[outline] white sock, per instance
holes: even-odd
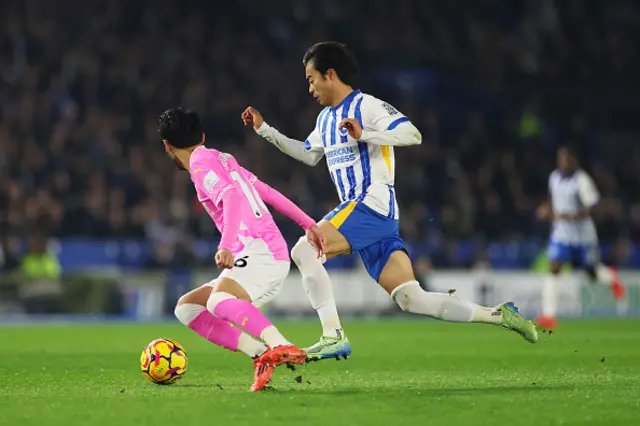
[[[243,332],[240,336],[237,346],[237,350],[244,353],[252,358],[260,355],[267,350],[267,346],[263,343],[256,340],[247,334]],[[174,313],[178,320],[183,324],[188,327],[191,322],[203,311],[207,309],[199,304],[185,303],[176,306]]]
[[[237,298],[229,293],[212,291],[207,301],[207,307],[206,305],[207,310],[213,314],[217,305],[223,301],[229,299],[235,299]]]
[[[237,349],[242,352],[253,358],[259,356],[265,352],[266,352],[268,348],[265,344],[254,339],[246,333],[242,333],[238,341]]]
[[[187,303],[176,305],[174,312],[177,319],[184,325],[188,327],[191,322],[203,311],[207,309],[203,306],[198,304]]]
[[[484,307],[482,306],[476,305],[470,302],[466,302],[476,307],[474,313],[474,315],[471,322],[480,323],[484,323],[498,325],[502,325],[502,320],[503,314],[495,308]]]
[[[323,335],[328,337],[343,338],[344,336],[337,310],[330,278],[321,260],[317,258],[317,252],[303,236],[293,248],[291,254],[294,261],[298,267],[302,276],[302,282],[312,307],[317,311],[323,328]]]
[[[550,274],[545,277],[543,285],[542,294],[542,312],[543,316],[548,317],[555,318],[557,310],[557,290],[559,278],[557,275]]]
[[[615,274],[613,270],[609,267],[601,263],[595,266],[596,280],[600,283],[606,285],[611,285],[615,278]]]
[[[268,345],[273,348],[278,346],[282,346],[291,345],[291,344],[279,331],[275,326],[272,325],[267,327],[262,331],[260,335],[260,339],[264,341]]]
[[[450,322],[477,322],[493,324],[502,324],[502,314],[495,309],[483,307],[448,294],[427,292],[422,289],[417,281],[410,281],[395,288],[391,294],[392,299],[400,306],[403,311],[424,315]]]
[[[285,345],[292,345],[279,331],[275,326],[271,325],[263,329],[259,337],[259,338],[272,348],[275,347]],[[207,302],[207,309],[213,313],[217,305],[223,301],[232,298],[236,298],[232,295],[225,292],[212,292],[212,293]],[[251,345],[250,351],[257,347]],[[238,346],[239,350],[240,346]]]

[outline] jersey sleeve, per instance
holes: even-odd
[[[304,142],[287,137],[276,129],[264,122],[257,132],[261,136],[274,145],[282,152],[297,160],[302,162],[310,166],[315,166],[324,155],[324,151],[320,134],[316,126],[314,130]]]
[[[316,126],[306,139],[305,142],[305,150],[309,152],[320,152],[324,154],[324,146],[321,133],[321,127],[323,122],[327,117],[329,113],[329,108],[327,107],[321,111],[317,118],[316,122]]]
[[[582,204],[586,208],[591,208],[595,206],[600,200],[600,195],[594,182],[588,174],[583,172],[580,175],[578,179],[578,188],[580,200]]]
[[[257,176],[250,171],[240,166],[240,168],[239,168],[243,178],[249,183],[252,184],[259,180],[258,179]]]
[[[315,221],[305,213],[294,203],[277,190],[264,183],[257,179],[253,184],[256,190],[264,202],[274,207],[277,211],[291,219],[304,229],[306,230],[315,225]]]
[[[315,151],[324,153],[323,143],[318,126],[311,132],[308,136],[305,141],[305,150],[309,152],[313,152]]]
[[[408,118],[394,107],[388,103],[370,96],[365,96],[363,100],[361,111],[362,111],[362,127],[379,131],[392,130],[403,123],[410,122]]]

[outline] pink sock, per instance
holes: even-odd
[[[202,310],[188,326],[197,333],[211,342],[217,345],[233,351],[237,351],[239,339],[242,332],[227,321],[221,318],[215,316],[206,310]]]
[[[224,319],[242,328],[247,332],[257,338],[261,338],[261,335],[264,329],[273,324],[262,314],[258,308],[246,301],[234,298],[230,298],[220,301],[216,305],[213,312],[216,316]]]

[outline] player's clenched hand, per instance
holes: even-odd
[[[264,122],[262,115],[253,107],[249,106],[244,111],[241,116],[243,122],[245,126],[249,125],[253,127],[253,129],[257,132]]]
[[[536,215],[539,220],[547,220],[551,219],[553,215],[552,214],[551,206],[547,203],[542,203],[544,204],[540,205],[536,211]]]
[[[234,258],[232,254],[229,250],[225,249],[221,249],[217,251],[215,257],[215,261],[218,268],[223,269],[230,269],[234,267]]]
[[[318,254],[319,259],[325,252],[325,241],[323,233],[317,225],[314,225],[306,231],[306,237],[309,243],[316,249]]]
[[[362,135],[362,128],[357,120],[352,118],[345,118],[340,122],[339,127],[340,130],[345,129],[347,130],[350,136],[354,139],[359,140]]]

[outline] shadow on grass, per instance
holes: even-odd
[[[169,386],[169,388],[177,389],[184,388],[208,388],[218,390],[220,389],[220,386],[216,384],[205,384],[181,383],[175,386]]]
[[[552,391],[563,391],[571,389],[575,389],[575,386],[562,385],[558,386],[546,386],[532,385],[467,388],[440,388],[436,389],[430,388],[425,389],[417,388],[413,388],[399,389],[394,387],[392,391],[399,396],[404,396],[409,394],[417,396],[426,397],[458,396],[477,395],[496,395],[510,393],[532,393]],[[312,394],[341,395],[354,395],[387,392],[389,389],[383,386],[364,388],[357,388],[335,389],[315,387],[311,385],[301,386],[294,389],[285,389],[279,390],[276,388],[269,389],[267,393],[273,393],[286,394],[290,393],[301,394],[305,393]]]

